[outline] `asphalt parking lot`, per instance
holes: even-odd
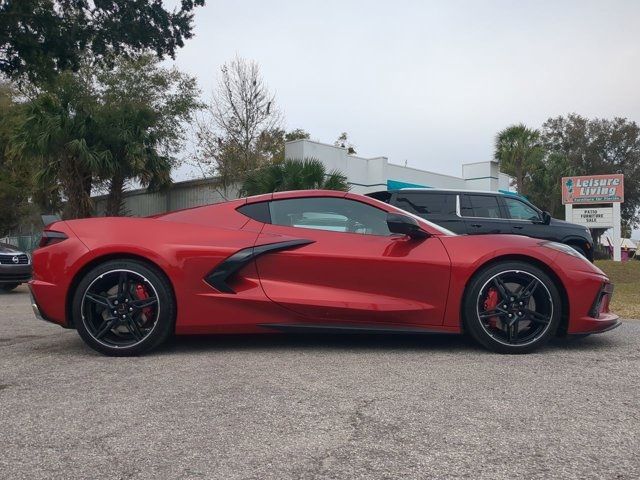
[[[0,479],[168,478],[251,479],[322,478],[583,478],[634,479],[640,477],[640,321],[630,321],[608,334],[570,341],[557,341],[539,353],[523,356],[501,356],[485,352],[459,336],[317,336],[208,337],[178,339],[157,353],[138,358],[107,358],[90,351],[75,333],[34,319],[25,286],[14,293],[0,295]]]

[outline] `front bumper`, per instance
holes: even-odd
[[[0,284],[11,283],[22,283],[26,282],[30,280],[32,276],[32,268],[31,264],[12,265],[0,264]]]
[[[622,324],[618,316],[611,312],[609,308],[614,289],[614,285],[607,281],[603,281],[600,286],[586,315],[580,317],[571,322],[568,333],[574,335],[582,335],[596,333],[602,333],[616,328]]]

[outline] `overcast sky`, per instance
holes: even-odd
[[[177,55],[176,66],[196,76],[205,94],[209,96],[221,65],[236,54],[257,61],[286,118],[287,129],[304,128],[317,140],[331,144],[342,131],[346,131],[362,156],[386,156],[393,162],[460,176],[462,163],[491,159],[495,132],[519,121],[538,128],[546,118],[571,112],[600,117],[624,116],[640,122],[640,0],[632,1],[332,1],[231,1],[207,0],[207,7],[196,9],[195,35]]]

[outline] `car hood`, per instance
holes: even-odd
[[[18,254],[23,253],[22,251],[11,245],[4,243],[0,243],[0,254]]]
[[[562,220],[558,219],[552,218],[550,222],[550,225],[555,226],[557,226],[565,228],[570,228],[580,230],[584,230],[586,227]]]

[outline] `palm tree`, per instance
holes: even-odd
[[[538,130],[530,129],[523,124],[517,125],[513,125],[499,132],[496,137],[494,158],[499,162],[503,172],[515,177],[518,190],[520,194],[526,195],[527,189],[527,177],[530,173],[532,169],[542,158],[545,153],[540,141],[540,134]]]
[[[36,179],[40,187],[47,187],[57,184],[61,185],[66,201],[63,212],[64,218],[84,218],[92,215],[91,190],[95,177],[104,171],[107,154],[106,150],[99,147],[96,140],[95,103],[91,89],[81,80],[76,79],[70,74],[62,74],[53,91],[42,93],[28,103],[24,120],[17,127],[12,143],[12,153],[37,165]]]
[[[167,186],[172,182],[170,176],[172,165],[170,159],[158,152],[157,144],[159,139],[152,130],[156,115],[152,109],[145,106],[124,104],[126,105],[106,105],[101,109],[100,122],[100,140],[108,150],[105,171],[102,175],[108,186],[108,193],[106,202],[105,215],[110,216],[118,216],[121,212],[125,183],[131,179],[137,180],[142,186],[156,188]]]
[[[291,190],[322,189],[347,191],[349,187],[345,176],[335,169],[327,173],[324,165],[318,159],[312,158],[301,159],[287,159],[283,161],[268,164],[249,173],[243,183],[241,191],[243,195],[254,195],[279,191]]]
[[[163,68],[156,57],[147,54],[132,58],[123,58],[116,60],[113,68],[101,68],[95,76],[100,89],[100,134],[102,142],[109,153],[108,167],[101,179],[108,185],[108,192],[106,214],[112,216],[120,214],[125,184],[130,180],[135,180],[143,186],[153,189],[168,186],[171,182],[171,170],[177,161],[175,157],[186,139],[186,127],[194,111],[201,107],[198,97],[199,93],[195,79],[175,69]]]

